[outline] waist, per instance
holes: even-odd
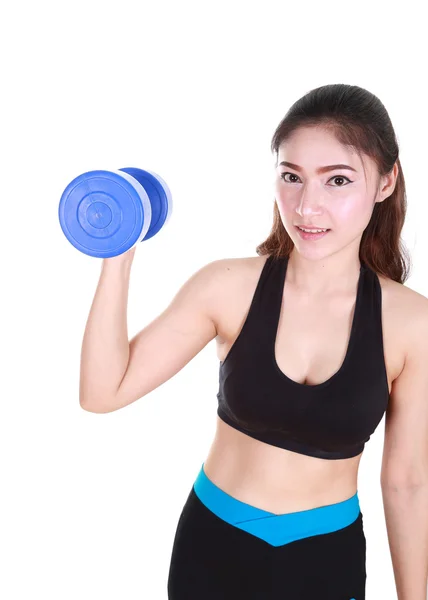
[[[310,509],[318,506],[331,504],[345,500],[357,492],[358,467],[361,456],[335,461],[311,457],[266,444],[248,436],[230,427],[219,419],[216,434],[204,464],[205,473],[212,481],[227,493],[241,501],[278,514]]]
[[[212,482],[205,472],[203,464],[193,486],[194,491],[202,503],[212,512],[225,521],[237,527],[245,530],[266,540],[272,545],[276,546],[307,537],[339,530],[360,520],[359,525],[362,526],[362,518],[359,501],[358,492],[343,501],[327,505],[317,506],[312,509],[280,514],[269,512],[247,503],[242,502],[231,496]]]

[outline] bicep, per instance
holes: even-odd
[[[165,310],[130,340],[130,355],[127,369],[117,392],[115,403],[118,407],[124,406],[146,395],[170,379],[182,369],[212,340],[217,336],[212,307],[215,302],[215,296],[217,289],[216,272],[219,260],[202,268],[184,283]]]
[[[423,304],[423,309],[412,334],[403,370],[393,382],[385,420],[385,431],[381,477],[382,485],[417,485],[428,480],[428,369],[427,365],[428,351],[428,302]]]

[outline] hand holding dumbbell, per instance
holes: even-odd
[[[168,221],[172,212],[172,200],[170,191],[164,180],[155,173],[136,168],[124,168],[116,171],[97,170],[84,173],[69,183],[61,197],[59,207],[59,220],[63,232],[72,245],[85,254],[96,257],[107,258],[125,253],[141,241],[145,241],[155,235]]]

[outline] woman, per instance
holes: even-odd
[[[257,248],[257,257],[217,260],[203,267],[183,285],[167,309],[128,343],[126,323],[127,290],[135,247],[124,255],[104,260],[100,281],[88,321],[82,349],[81,406],[93,412],[110,412],[141,398],[173,376],[215,337],[221,362],[216,436],[192,487],[179,520],[172,550],[168,584],[169,600],[321,600],[364,600],[366,579],[366,542],[357,488],[358,468],[364,447],[386,412],[381,482],[389,541],[399,599],[426,600],[427,557],[428,401],[427,351],[428,299],[403,285],[408,273],[400,238],[406,210],[405,186],[395,134],[386,109],[374,95],[359,87],[339,84],[315,88],[295,103],[278,126],[272,142],[275,164],[274,226],[267,240]],[[327,230],[317,234],[302,232],[313,228]]]

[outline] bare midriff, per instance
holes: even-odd
[[[277,514],[282,514],[305,510],[336,503],[349,499],[357,492],[358,469],[362,453],[355,457],[343,459],[322,459],[297,453],[264,443],[246,435],[230,426],[217,417],[217,427],[213,442],[204,463],[204,472],[215,485],[234,498],[261,509]]]

